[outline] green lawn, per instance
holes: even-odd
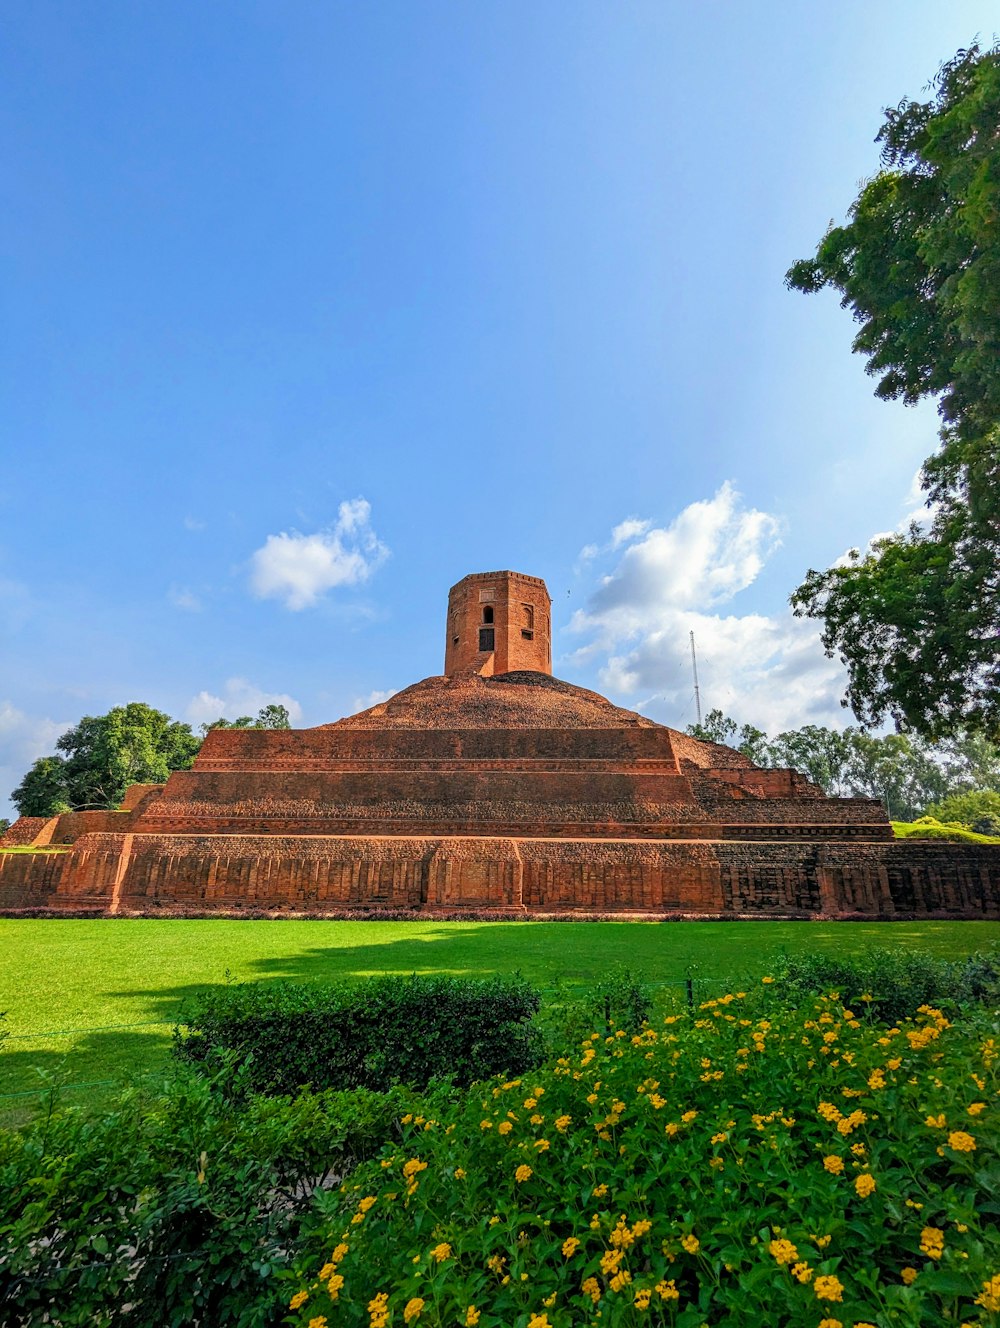
[[[35,1069],[58,1071],[69,1083],[69,1100],[95,1101],[107,1094],[106,1081],[123,1080],[161,1064],[169,1043],[170,1027],[181,998],[223,978],[227,969],[238,978],[324,980],[388,973],[440,972],[473,975],[518,971],[544,987],[559,981],[588,982],[616,961],[625,963],[655,982],[682,982],[691,966],[707,995],[742,975],[763,974],[779,953],[806,950],[855,951],[869,945],[900,945],[955,958],[1000,940],[1000,923],[975,922],[845,923],[517,923],[176,920],[0,920],[0,1005],[10,1037],[0,1055],[0,1119],[20,1115],[38,1084]]]

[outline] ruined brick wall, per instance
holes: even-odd
[[[18,847],[51,842],[51,830],[55,828],[56,818],[36,817],[19,817],[0,838],[0,847]]]
[[[0,853],[0,909],[13,911],[45,907],[57,891],[68,864],[69,853],[48,851],[29,853]]]

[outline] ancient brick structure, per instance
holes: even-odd
[[[47,821],[17,821],[2,842],[35,847],[37,852],[0,855],[0,909],[40,908],[110,912],[247,910],[335,913],[349,909],[678,914],[709,916],[1000,917],[1000,851],[894,840],[881,803],[866,799],[832,799],[793,770],[760,770],[732,749],[694,740],[551,676],[549,598],[543,581],[506,571],[468,576],[449,592],[445,675],[429,678],[358,715],[306,731],[212,730],[191,770],[173,774],[165,786],[136,786],[119,811],[74,813]]]

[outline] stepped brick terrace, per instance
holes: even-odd
[[[504,571],[466,576],[449,594],[445,675],[426,679],[361,713],[308,731],[210,730],[192,769],[172,774],[165,786],[133,786],[119,811],[89,811],[15,823],[0,844],[34,851],[0,854],[0,909],[146,914],[255,911],[334,915],[348,910],[728,916],[1000,918],[1000,852],[993,848],[894,840],[882,804],[872,799],[830,797],[793,770],[760,769],[732,749],[696,740],[552,676],[549,600],[543,580]]]

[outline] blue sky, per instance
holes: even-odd
[[[881,107],[920,92],[943,58],[996,24],[992,3],[845,0],[841,5],[546,2],[145,5],[10,0],[0,50],[0,302],[0,798],[79,716],[138,698],[195,723],[286,697],[299,724],[329,722],[442,667],[447,587],[469,571],[508,567],[545,577],[553,597],[555,672],[678,727],[694,718],[686,644],[696,630],[705,701],[770,729],[843,719],[838,668],[824,659],[813,628],[790,620],[786,598],[805,572],[901,521],[914,506],[913,473],[934,444],[935,412],[876,402],[835,297],[787,293],[782,275],[847,208],[861,179],[875,171]]]

